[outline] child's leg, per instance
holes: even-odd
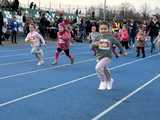
[[[145,56],[145,51],[144,47],[141,47],[142,55],[143,59]]]
[[[37,48],[35,47],[33,47],[31,51],[31,54],[35,55],[36,59],[37,57],[38,63],[40,60],[38,56]]]
[[[0,45],[2,45],[2,31],[0,29]]]
[[[136,46],[135,45],[135,37],[130,38],[132,39],[132,47]]]
[[[124,45],[126,50],[129,48],[128,43],[128,41],[124,41]]]
[[[137,47],[137,56],[135,57],[139,57],[140,55],[140,49],[141,48]]]
[[[13,38],[14,40],[14,32],[13,30],[11,35],[12,45],[14,42]]]
[[[56,65],[58,62],[59,55],[62,50],[61,48],[57,48],[57,49],[54,55],[54,58]]]
[[[94,55],[96,55],[96,51],[95,48],[92,47],[92,43],[93,44],[92,42],[90,47],[93,52]]]
[[[14,43],[17,43],[17,39],[16,41],[17,37],[17,32],[15,32],[14,35]]]
[[[33,49],[32,47],[31,53],[34,54],[37,59],[38,63],[37,65],[40,65],[44,63],[43,56],[43,51],[38,47],[34,47]]]
[[[105,57],[106,58],[101,59],[97,64],[95,68],[97,73],[97,74],[99,77],[101,81],[110,81],[111,80],[111,76],[109,71],[110,70],[106,69],[106,67],[110,62],[111,60],[109,58]]]
[[[109,58],[105,57],[106,58],[101,59],[97,64],[95,68],[96,70],[96,72],[98,76],[100,79],[100,84],[99,89],[103,90],[107,88],[107,84],[111,81],[111,75],[108,69],[106,69],[106,65],[108,65],[109,64],[111,60]]]
[[[71,62],[72,65],[74,61],[74,59],[72,55],[71,56],[69,49],[68,49],[64,50],[64,51],[67,57],[68,56],[70,58]]]
[[[116,51],[116,46],[112,46],[112,51],[116,58],[120,57],[119,56],[117,52]]]
[[[35,53],[35,56],[37,59],[39,63],[41,60],[40,55],[39,57],[39,53]]]
[[[40,62],[44,62],[43,56],[44,56],[43,50],[39,48],[37,55],[38,55]]]

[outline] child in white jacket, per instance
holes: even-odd
[[[32,22],[29,26],[29,29],[30,31],[27,36],[25,40],[25,42],[26,42],[30,43],[32,48],[31,53],[34,54],[38,61],[37,65],[42,65],[44,63],[43,54],[43,50],[40,48],[42,43],[42,45],[45,45],[45,41],[43,37],[36,31],[36,27]]]

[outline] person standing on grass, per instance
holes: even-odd
[[[38,61],[37,65],[42,65],[44,63],[43,54],[43,50],[40,48],[42,43],[42,45],[45,45],[45,41],[43,37],[36,31],[36,27],[35,24],[31,23],[29,26],[29,29],[30,31],[27,36],[25,40],[25,42],[29,42],[30,43],[32,48],[31,53],[34,54]]]
[[[109,28],[107,23],[103,22],[102,22],[99,27],[99,31],[101,35],[100,34],[99,40],[95,42],[92,46],[94,49],[95,47],[96,53],[97,63],[95,69],[97,74],[100,79],[100,84],[98,89],[101,90],[111,90],[112,88],[113,78],[112,80],[110,72],[108,68],[108,64],[111,62],[112,54],[112,44],[114,44],[120,49],[120,53],[124,55],[127,55],[119,41],[113,38],[111,34],[109,32]]]
[[[62,21],[62,23],[59,23],[58,26],[59,32],[57,32],[57,48],[54,55],[54,62],[52,63],[53,65],[58,64],[59,53],[60,54],[63,50],[68,58],[69,56],[69,58],[71,62],[72,65],[74,63],[74,59],[72,55],[70,53],[70,49],[69,51],[70,45],[71,35],[69,31],[65,29],[65,25]]]

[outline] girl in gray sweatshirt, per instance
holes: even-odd
[[[100,34],[97,39],[99,40],[97,41],[91,46],[95,49],[96,53],[97,62],[96,67],[95,66],[96,72],[97,74],[100,79],[100,84],[98,89],[101,90],[107,90],[105,89],[109,90],[112,89],[113,78],[112,80],[110,72],[108,68],[109,67],[107,67],[110,62],[111,62],[112,54],[112,45],[114,44],[120,49],[120,53],[124,55],[127,55],[119,41],[113,38],[111,33],[109,32],[109,28],[107,24],[108,23],[102,22],[99,26],[99,30]]]

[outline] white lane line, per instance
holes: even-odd
[[[153,82],[159,78],[160,78],[160,73],[153,78],[144,84],[139,87],[135,90],[126,96],[122,98],[122,99],[118,101],[114,104],[109,107],[105,110],[96,116],[97,117],[92,118],[92,120],[98,120],[105,115],[106,115],[115,108],[117,107],[125,101],[140,91],[144,88],[146,87]]]
[[[27,48],[18,49],[4,50],[0,50],[0,53],[13,52],[14,52],[17,51],[15,52],[20,51],[26,51],[26,52],[32,48],[29,48],[29,46],[23,46]],[[46,46],[48,47],[41,47],[43,48],[50,49],[52,49],[50,48],[55,49],[56,44],[53,44],[53,46],[51,45]],[[75,49],[75,45],[74,44],[73,49]],[[85,48],[87,46],[82,46]],[[77,48],[79,49],[78,46]],[[71,48],[72,50],[72,47]],[[81,48],[80,47],[80,49],[81,49]]]
[[[27,55],[31,54],[29,52],[27,53],[18,54],[12,55],[8,55],[0,56],[0,58],[4,58],[15,57]]]
[[[4,66],[9,65],[19,64],[31,62],[36,61],[36,59],[32,59],[30,60],[26,60],[15,62],[9,62],[0,64],[0,66]],[[77,56],[90,53],[91,52],[82,52],[76,55]],[[51,58],[53,58],[53,56],[51,57],[46,57],[45,60],[47,60]]]
[[[14,48],[10,50],[0,50],[0,53],[13,52],[17,51],[15,52],[20,51],[27,51],[31,49],[31,48],[28,47],[31,45],[25,45],[27,46],[23,46],[27,48],[15,49]],[[54,43],[52,48],[51,45],[47,46],[46,49],[54,48]]]
[[[35,61],[35,59],[31,59],[33,60],[26,60],[18,62],[9,62],[0,64],[0,66],[10,65],[19,64],[30,62]],[[83,52],[79,54],[78,55],[86,54],[87,53],[92,53],[90,52]],[[48,57],[44,59],[47,60],[51,58],[54,58],[52,57]],[[131,51],[127,53],[129,53],[129,54],[135,51]],[[148,49],[148,48],[147,47],[147,49]],[[77,55],[76,55],[76,56],[77,56]]]
[[[0,56],[0,58],[7,58],[11,57],[24,56],[32,54],[29,52],[25,53],[18,54],[10,55],[6,55]],[[45,48],[44,52],[47,52]],[[53,53],[54,53],[54,52],[53,51]]]
[[[12,75],[0,77],[0,80],[2,80],[15,77],[26,75],[35,73],[45,71],[52,70],[58,68],[69,66],[72,64],[64,64],[62,65],[54,66],[54,65],[51,67],[40,69],[26,72],[24,72]],[[92,61],[96,60],[94,59],[96,58],[91,58],[93,59],[90,59],[79,61],[73,64],[73,65],[78,64],[84,63]]]
[[[16,102],[27,99],[34,96],[44,93],[45,93],[47,92],[55,89],[61,87],[72,84],[85,79],[88,78],[96,76],[96,73],[95,73],[88,75],[74,80],[67,82],[65,82],[65,83],[54,86],[51,87],[40,91],[35,92],[31,94],[29,94],[25,96],[14,99],[0,104],[0,107],[2,107]],[[143,59],[140,59],[128,62],[117,66],[111,68],[110,70],[112,70],[120,68],[134,63],[148,59],[159,55],[160,54],[155,54],[157,55],[154,55],[147,57]]]

